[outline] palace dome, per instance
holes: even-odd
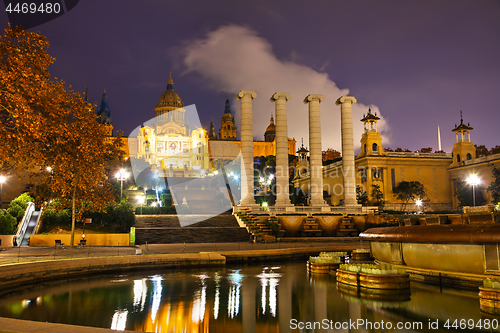
[[[170,73],[167,83],[167,88],[165,92],[163,92],[158,101],[155,108],[170,107],[180,108],[184,107],[184,105],[181,99],[178,94],[174,91],[173,85],[173,81]]]
[[[274,123],[274,119],[273,116],[271,116],[270,125],[267,127],[265,132],[274,132],[276,131],[276,127]]]

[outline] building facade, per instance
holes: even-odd
[[[241,143],[237,138],[238,131],[232,111],[229,99],[226,99],[219,132],[217,132],[212,120],[208,131],[202,128],[191,128],[186,122],[184,104],[180,97],[174,90],[174,85],[171,75],[167,82],[167,87],[160,97],[154,110],[155,114],[155,121],[153,125],[143,127],[131,137],[124,139],[125,143],[127,156],[143,160],[151,165],[155,165],[165,170],[167,175],[190,177],[202,177],[221,165],[233,160],[240,154]],[[254,157],[262,156],[275,155],[276,149],[276,143],[273,137],[269,140],[274,124],[271,116],[271,123],[266,132],[265,141],[254,141]],[[296,140],[288,138],[289,154],[295,155]]]
[[[361,151],[355,158],[356,178],[356,184],[361,190],[366,192],[370,201],[374,201],[372,194],[374,185],[380,189],[383,195],[384,208],[391,210],[401,210],[404,203],[396,198],[394,191],[395,187],[402,181],[417,181],[423,184],[426,190],[427,198],[421,198],[424,202],[424,207],[417,207],[415,202],[410,202],[407,206],[407,210],[416,210],[445,211],[459,208],[460,204],[455,194],[457,181],[466,181],[471,174],[477,175],[483,185],[483,194],[486,199],[487,203],[491,202],[491,195],[485,190],[493,180],[491,169],[495,166],[500,169],[500,154],[476,158],[474,145],[470,138],[471,126],[464,124],[462,118],[460,125],[451,130],[456,133],[457,140],[451,153],[438,152],[434,153],[408,152],[396,152],[384,151],[381,136],[377,129],[377,122],[380,118],[369,109],[367,115],[362,118],[364,129],[361,139]],[[324,198],[330,205],[339,206],[344,200],[342,162],[340,161],[323,167],[323,188]],[[309,193],[310,179],[307,162],[302,162],[301,168],[293,182],[295,187],[301,187],[305,194]],[[298,154],[305,155],[307,150],[302,149]]]

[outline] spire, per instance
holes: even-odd
[[[272,114],[271,113],[270,124],[270,125],[274,125],[274,118]]]
[[[440,128],[438,124],[437,134],[438,136],[438,151],[441,152],[442,150],[441,141]]]
[[[174,88],[174,84],[171,76],[171,71],[169,74],[169,78],[167,82],[167,90],[172,90],[173,92]]]
[[[457,127],[455,124],[455,128],[451,131],[458,132],[469,131],[473,129],[470,125],[470,123],[469,123],[466,125],[464,124],[463,119],[463,114],[462,110],[460,110],[460,114],[461,120],[460,118],[460,123]]]
[[[224,113],[227,114],[227,113],[231,114],[231,108],[229,99],[226,99],[225,105],[225,109]]]
[[[212,118],[210,125],[210,127],[209,131],[208,136],[210,140],[216,140],[217,138],[215,131],[213,120]]]
[[[101,103],[96,112],[99,117],[100,117],[99,122],[104,124],[111,124],[111,112],[108,103],[107,95],[105,91],[104,91],[102,96]]]

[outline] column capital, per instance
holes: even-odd
[[[239,100],[246,96],[247,95],[251,95],[249,96],[253,99],[257,97],[257,95],[254,91],[242,90],[238,93],[236,99]]]
[[[303,104],[309,104],[307,103],[314,101],[312,100],[317,100],[321,103],[322,101],[323,103],[325,99],[323,95],[317,94],[308,94],[310,95],[306,96],[303,102],[305,103]]]
[[[351,96],[342,96],[338,98],[336,102],[336,105],[339,105],[345,103],[349,103],[353,104],[357,103],[357,101],[355,97]]]
[[[289,93],[281,92],[277,92],[273,94],[270,100],[272,101],[270,102],[275,102],[277,100],[281,98],[285,98],[286,100],[287,101],[291,99],[291,95]]]

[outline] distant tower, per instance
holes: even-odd
[[[214,126],[213,119],[210,124],[210,127],[208,135],[209,140],[217,140],[217,135],[216,135]]]
[[[438,124],[437,135],[438,133],[438,152],[442,152],[441,137],[440,132],[440,128]]]
[[[108,102],[106,91],[105,90],[102,96],[102,97],[100,106],[97,108],[96,113],[99,118],[97,120],[100,124],[105,125],[107,130],[107,136],[112,136],[113,127],[111,123],[112,118],[111,116],[111,112],[109,107]]]
[[[452,151],[453,157],[452,167],[462,165],[466,162],[463,161],[470,160],[476,158],[476,149],[470,138],[470,131],[474,128],[470,127],[469,122],[466,126],[463,122],[462,111],[460,111],[461,119],[460,125],[455,127],[452,131],[456,133],[456,143],[455,143]]]
[[[302,178],[306,176],[306,175],[309,171],[309,165],[308,156],[309,150],[307,150],[304,146],[302,140],[302,144],[300,148],[297,152],[298,156],[297,171],[295,178]]]
[[[270,124],[267,128],[264,135],[265,139],[265,142],[272,142],[275,140],[276,132],[276,127],[274,123],[274,119],[272,115],[271,116],[270,120]]]
[[[222,140],[236,140],[237,136],[237,128],[235,125],[235,121],[231,113],[231,109],[229,99],[226,99],[225,105],[225,109],[224,114],[221,120],[221,127],[219,133],[219,139]]]
[[[372,115],[370,107],[367,114],[362,116],[364,117],[360,120],[364,123],[364,131],[361,140],[361,153],[358,157],[378,155],[386,155],[386,152],[384,152],[382,144],[382,138],[380,134],[377,130],[377,121],[381,119],[376,115],[376,113]]]

